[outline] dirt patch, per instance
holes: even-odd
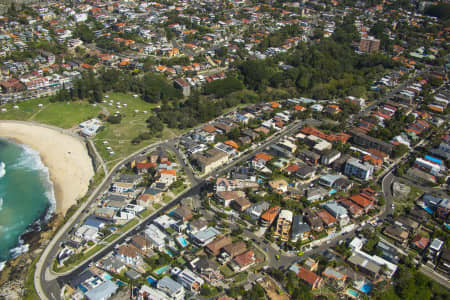
[[[289,300],[290,296],[287,294],[283,292],[280,295],[278,291],[279,291],[278,287],[271,277],[267,277],[261,282],[260,283],[261,285],[264,289],[271,300]]]

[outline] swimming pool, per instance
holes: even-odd
[[[331,195],[337,192],[337,190],[333,189],[332,188],[329,192],[330,196]]]
[[[356,290],[348,289],[347,291],[347,295],[348,294],[356,298],[359,296],[358,292],[354,291]]]
[[[83,293],[85,293],[89,290],[82,285],[83,284],[79,284],[78,287]]]
[[[166,253],[171,257],[175,256],[173,254],[170,250],[166,250]]]
[[[155,286],[156,286],[157,280],[150,276],[146,278],[147,281],[150,285]]]
[[[187,246],[188,244],[188,243],[183,236],[180,236],[175,239],[178,241],[178,242],[183,248]]]
[[[127,284],[119,280],[117,280],[116,283],[118,286],[124,286]]]
[[[106,273],[102,273],[104,274],[102,276],[105,281],[111,280],[113,278],[110,274]]]
[[[155,274],[160,275],[164,273],[170,266],[171,265],[167,265],[165,266],[164,266],[160,268],[153,271]]]
[[[426,210],[429,214],[433,214],[434,212],[434,210],[429,207],[426,207],[425,205],[424,210]]]
[[[370,292],[372,289],[372,285],[369,283],[365,283],[361,288],[360,290],[364,293],[366,293],[366,294]]]

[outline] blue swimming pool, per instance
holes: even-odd
[[[171,257],[175,256],[173,254],[170,250],[166,250],[166,253]]]
[[[188,244],[188,243],[183,236],[180,236],[176,238],[178,242],[183,248],[187,246]]]
[[[146,278],[147,282],[152,286],[156,286],[157,280],[150,276]]]
[[[450,224],[445,224],[445,225],[449,230],[450,228]]]
[[[372,285],[368,283],[366,283],[361,287],[361,291],[367,294],[372,290]]]
[[[425,206],[424,209],[425,210],[430,214],[433,214],[434,212],[434,210],[430,208]]]
[[[164,266],[158,269],[154,270],[154,273],[158,275],[160,275],[164,273],[170,266],[171,265],[168,265]]]
[[[337,192],[337,190],[333,189],[331,190],[330,190],[329,194],[331,195]]]
[[[348,289],[347,292],[349,294],[355,297],[355,298],[359,296],[358,292],[354,291],[356,290]]]
[[[124,286],[127,284],[119,280],[117,280],[116,284],[119,286]]]
[[[113,278],[110,274],[106,273],[104,273],[103,276],[102,276],[105,281],[111,280]]]
[[[430,161],[438,164],[441,165],[443,164],[443,161],[434,157],[427,155],[426,154],[425,159],[426,159]]]
[[[88,292],[88,289],[86,288],[81,284],[80,285],[79,283],[78,288],[84,293]]]

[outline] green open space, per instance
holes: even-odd
[[[95,136],[94,141],[97,149],[107,164],[111,165],[130,154],[135,152],[147,145],[178,135],[176,130],[165,128],[162,133],[161,138],[154,138],[142,141],[138,144],[133,144],[130,142],[140,134],[149,132],[146,121],[153,113],[152,109],[158,106],[155,104],[147,103],[139,97],[134,97],[133,95],[117,93],[110,93],[106,99],[106,103],[99,104],[103,108],[102,112],[106,112],[110,115],[114,115],[118,111],[122,117],[120,124],[112,124],[105,122],[105,128]],[[114,100],[114,104],[110,106],[110,100]],[[121,104],[121,108],[117,108],[117,102]],[[111,147],[111,150],[107,150],[106,147]],[[109,144],[102,144],[106,141]]]
[[[57,267],[56,259],[53,267],[54,271],[58,273],[61,273],[66,272],[70,270],[74,267],[81,263],[105,247],[106,245],[101,244],[97,244],[87,251],[88,252],[83,253],[79,253],[82,255],[76,255],[78,254],[73,255],[74,259],[69,258],[67,262],[69,262],[68,264],[61,267]]]
[[[133,227],[139,223],[140,222],[136,219],[133,219],[121,227],[119,231],[122,233],[125,233],[126,232]]]
[[[229,278],[229,277],[233,276],[234,272],[227,266],[229,265],[224,265],[220,267],[219,266],[219,271],[223,274],[225,278]]]
[[[26,121],[30,119],[33,115],[40,111],[44,110],[49,103],[48,98],[39,98],[37,99],[33,99],[15,103],[8,103],[1,105],[1,109],[6,109],[6,112],[0,112],[0,120],[17,120]],[[42,107],[38,107],[39,103],[43,105]],[[15,106],[19,107],[16,109],[13,107]]]
[[[120,236],[120,234],[111,234],[111,235],[107,237],[104,241],[109,243],[112,242]]]
[[[98,104],[94,105],[89,103],[86,101],[78,101],[74,102],[64,102],[50,103],[34,116],[31,120],[38,122],[56,126],[64,128],[71,128],[86,120],[94,118],[98,116],[102,109],[100,108]]]

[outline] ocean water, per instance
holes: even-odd
[[[47,220],[54,211],[55,203],[53,185],[50,179],[48,170],[42,162],[38,152],[24,145],[17,144],[6,139],[0,138],[0,262],[4,261],[17,256],[22,252],[27,251],[28,245],[24,245],[20,238],[23,233],[29,230],[31,225],[35,225]]]

